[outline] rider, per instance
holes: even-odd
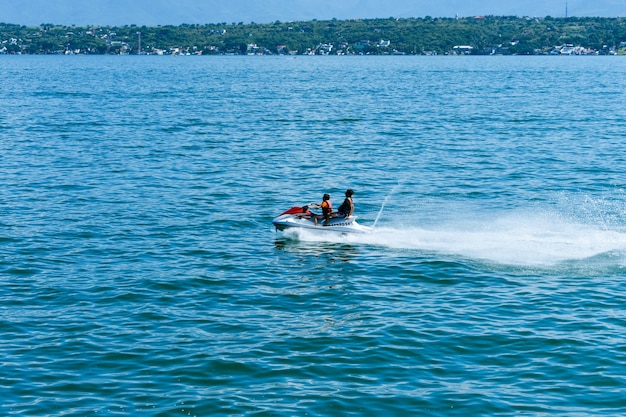
[[[346,197],[344,201],[338,209],[338,215],[345,218],[350,217],[353,213],[354,209],[354,205],[353,201],[352,196],[354,193],[352,189],[348,189],[345,193]]]
[[[322,215],[313,216],[314,222],[317,226],[317,219],[324,219],[324,225],[328,225],[329,221],[332,216],[332,205],[329,194],[323,194],[323,200],[319,207],[322,211]]]
[[[329,194],[324,194],[323,196],[323,200],[320,206],[322,210],[322,215],[325,221],[324,220],[324,225],[327,225],[329,223],[332,213],[332,205]]]

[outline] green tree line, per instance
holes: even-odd
[[[67,26],[48,24],[32,27],[0,22],[0,53],[42,54],[63,53],[98,54],[170,54],[174,53],[193,54],[446,54],[454,53],[473,54],[508,54],[531,55],[569,52],[573,51],[600,54],[623,54],[626,50],[626,18],[539,18],[483,16],[468,18],[397,18],[292,22],[276,22],[265,24],[224,23],[200,25],[158,26],[152,27],[131,25],[119,26]]]

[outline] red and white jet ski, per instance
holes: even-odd
[[[356,216],[342,217],[332,217],[326,223],[322,216],[310,211],[310,208],[319,208],[319,204],[311,203],[309,205],[301,206],[295,206],[282,213],[272,221],[277,230],[281,231],[292,228],[297,228],[310,230],[339,232],[344,233],[370,233],[374,228],[361,225],[356,222]]]

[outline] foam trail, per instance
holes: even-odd
[[[381,244],[392,248],[407,249],[417,249],[491,261],[503,264],[528,265],[554,265],[566,261],[583,260],[614,251],[626,253],[626,233],[583,224],[569,223],[555,217],[551,218],[516,216],[499,218],[494,222],[477,222],[473,224],[443,225],[426,228],[411,228],[378,230],[375,240]]]
[[[555,214],[540,215],[525,213],[517,213],[488,219],[459,221],[425,227],[410,226],[394,227],[385,227],[375,230],[372,234],[343,236],[339,235],[300,235],[301,240],[325,241],[363,244],[392,249],[412,250],[456,256],[507,265],[540,266],[552,266],[565,262],[586,260],[599,256],[608,256],[613,265],[626,263],[626,232],[619,230],[607,230],[601,226],[584,224],[567,221]]]

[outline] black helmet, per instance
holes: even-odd
[[[330,195],[328,194],[324,194],[323,196],[323,200],[327,200],[330,199]]]
[[[354,193],[352,189],[348,189],[345,193],[345,194],[347,197],[351,197]]]

